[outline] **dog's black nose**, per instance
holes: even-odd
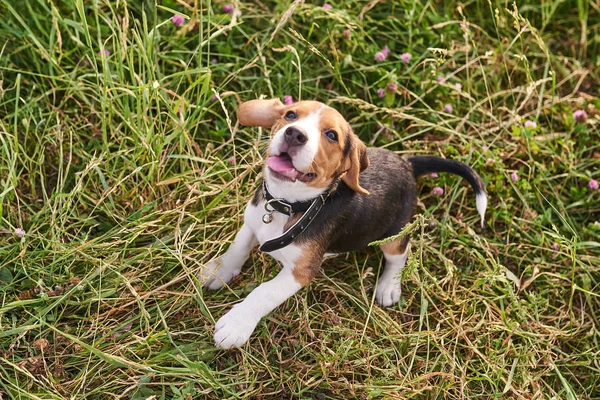
[[[292,126],[293,127],[288,127],[285,131],[285,140],[289,146],[301,146],[306,143],[308,139],[306,135],[298,129]]]

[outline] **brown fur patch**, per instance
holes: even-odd
[[[350,151],[345,163],[344,167],[347,172],[342,177],[342,179],[350,188],[359,193],[366,194],[370,194],[367,190],[360,186],[359,179],[360,173],[369,167],[370,162],[367,153],[366,145],[353,134],[354,135]]]
[[[323,260],[323,256],[324,252],[318,243],[309,242],[302,245],[302,254],[296,261],[292,272],[295,279],[300,285],[304,286],[308,284],[318,273]]]
[[[318,175],[316,179],[309,183],[310,186],[321,188],[329,186],[333,178],[340,176],[351,189],[360,193],[369,194],[366,190],[359,185],[359,178],[360,172],[367,168],[369,164],[365,145],[354,133],[350,125],[340,113],[331,107],[326,106],[320,113],[319,130],[322,133],[317,151],[310,169]],[[332,141],[324,134],[328,129],[337,132],[338,141]],[[350,148],[347,154],[343,153],[348,139]]]
[[[321,112],[319,122],[319,130],[321,134],[317,152],[312,162],[311,169],[318,175],[309,185],[313,187],[322,188],[328,187],[334,177],[341,175],[345,171],[342,169],[344,158],[344,146],[347,138],[351,133],[351,129],[349,125],[339,112],[329,107],[325,107]],[[338,137],[338,141],[332,141],[323,133],[328,130],[332,130],[336,132]]]
[[[381,250],[386,254],[391,255],[400,255],[405,253],[410,239],[408,235],[403,237],[384,244],[380,246]]]

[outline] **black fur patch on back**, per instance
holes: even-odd
[[[416,206],[416,183],[410,165],[396,154],[385,149],[367,148],[367,154],[374,167],[368,168],[360,174],[360,185],[369,191],[370,195],[358,194],[351,189],[342,181],[326,203],[317,217],[311,224],[298,238],[299,243],[316,239],[329,252],[338,253],[358,250],[367,246],[370,242],[394,235],[399,232],[412,217]]]

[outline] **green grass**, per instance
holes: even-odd
[[[223,2],[167,1],[158,6],[149,1],[0,1],[0,398],[303,398],[307,399],[374,398],[600,398],[600,191],[587,188],[591,179],[600,180],[600,123],[593,110],[600,108],[600,10],[596,1],[520,1],[518,10],[506,1],[335,1],[329,11],[308,2],[238,2],[241,17],[222,13]],[[195,276],[206,262],[225,251],[241,223],[243,207],[258,184],[268,132],[240,127],[236,121],[237,97],[247,101],[260,95],[321,100],[342,111],[364,142],[406,154],[438,154],[474,165],[486,182],[490,200],[485,230],[479,230],[473,191],[455,176],[423,177],[409,267],[405,269],[401,304],[385,310],[374,304],[373,289],[383,256],[374,248],[326,261],[322,275],[262,321],[248,344],[238,351],[218,351],[211,342],[215,321],[256,286],[279,271],[276,261],[256,251],[230,287],[216,292],[204,291]],[[376,93],[390,82],[398,82],[399,90],[380,99]],[[378,64],[373,57],[386,44],[391,57]],[[573,111],[588,109],[588,123],[576,123]],[[175,11],[187,18],[181,29],[169,21]],[[430,194],[435,185],[446,189],[443,197]],[[537,129],[524,129],[525,120],[537,121]],[[413,55],[409,64],[399,61],[404,51]],[[22,239],[13,234],[18,227],[27,231]],[[453,105],[453,113],[442,111],[445,104]]]

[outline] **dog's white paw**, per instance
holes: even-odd
[[[203,286],[209,289],[214,290],[222,288],[225,284],[229,282],[241,272],[241,268],[228,268],[227,265],[222,265],[222,258],[217,259],[209,262],[200,272],[200,279],[203,284]]]
[[[382,306],[386,307],[391,306],[395,304],[399,301],[401,293],[400,282],[397,278],[385,279],[379,279],[376,290],[376,299],[378,303]]]
[[[250,314],[245,311],[237,305],[236,305],[216,323],[214,338],[215,344],[218,347],[223,349],[238,348],[245,344],[254,331],[258,321]]]

